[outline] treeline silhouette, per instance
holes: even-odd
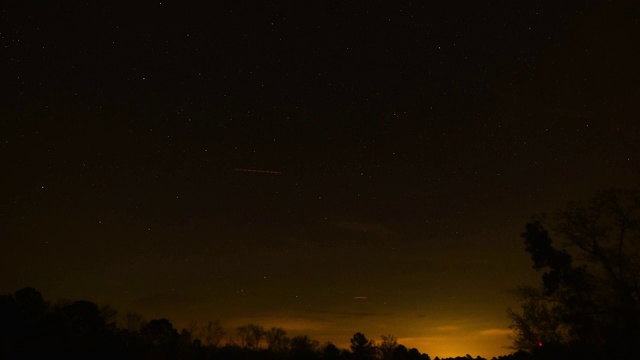
[[[235,336],[226,333],[218,321],[199,325],[195,323],[179,332],[168,319],[154,319],[146,322],[141,315],[127,312],[122,328],[116,324],[117,311],[108,305],[101,306],[89,301],[69,301],[47,302],[37,290],[27,287],[10,294],[0,295],[0,359],[42,358],[52,355],[64,355],[68,357],[134,359],[251,359],[268,360],[272,359],[353,360],[431,360],[430,356],[412,348],[408,348],[398,343],[393,335],[383,335],[378,343],[368,339],[361,333],[354,334],[350,341],[350,349],[341,349],[329,342],[323,345],[305,335],[289,337],[284,329],[276,327],[265,329],[261,325],[249,324],[235,328]],[[500,356],[497,360],[530,359],[529,353],[521,352],[507,356]],[[461,357],[433,360],[473,360],[470,355]],[[485,360],[479,356],[474,360]]]

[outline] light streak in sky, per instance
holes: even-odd
[[[254,169],[240,168],[236,168],[235,171],[242,172],[256,173],[271,174],[282,174],[282,172],[281,171],[269,170]]]
[[[368,298],[365,296],[354,296],[354,299],[359,300],[365,300]]]

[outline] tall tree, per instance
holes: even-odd
[[[522,312],[509,311],[515,333],[514,348],[532,350],[548,341],[574,348],[588,349],[592,353],[613,355],[623,357],[638,355],[638,349],[634,344],[640,336],[640,188],[629,190],[610,190],[598,192],[589,202],[571,204],[550,218],[543,216],[527,225],[522,237],[533,262],[533,269],[542,272],[542,281],[539,291],[527,287],[520,292],[523,297]],[[562,239],[560,245],[551,238]]]
[[[350,341],[351,345],[350,345],[354,358],[359,360],[368,359],[372,359],[376,356],[376,351],[375,344],[373,340],[368,340],[364,334],[359,332],[355,333]]]

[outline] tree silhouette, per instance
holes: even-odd
[[[554,343],[565,343],[569,340],[562,320],[563,312],[562,308],[542,295],[538,289],[529,286],[525,286],[519,289],[521,304],[521,313],[515,311],[511,309],[508,310],[508,315],[512,323],[510,327],[514,332],[513,343],[512,348],[523,350],[532,351],[542,344],[546,345]]]
[[[143,325],[140,330],[140,335],[145,343],[153,348],[169,349],[174,347],[177,343],[179,337],[178,333],[169,320],[165,319],[154,319]]]
[[[141,314],[133,312],[127,312],[126,315],[125,322],[126,326],[125,329],[132,333],[140,331],[140,330],[142,326],[145,322],[144,318]]]
[[[330,342],[321,347],[318,342],[302,334],[289,339],[285,330],[275,326],[267,331],[260,326],[251,323],[237,328],[240,346],[236,343],[230,342],[223,346],[217,346],[224,332],[218,321],[208,323],[200,328],[194,321],[187,329],[177,331],[168,319],[156,319],[146,322],[141,315],[129,312],[120,328],[115,320],[117,311],[108,305],[100,306],[92,302],[63,300],[55,302],[45,302],[41,294],[33,288],[25,288],[10,294],[0,295],[0,359],[11,359],[57,357],[70,355],[86,358],[163,359],[223,359],[234,360],[261,359],[265,360],[284,359],[294,360],[303,359],[343,360],[376,359],[376,345],[361,333],[354,334],[351,340],[351,351],[340,349]],[[383,335],[379,353],[395,360],[429,360],[428,355],[422,354],[416,349],[409,349],[399,344],[392,335]],[[263,336],[266,340],[267,348],[260,347]],[[204,339],[205,346],[197,335]]]
[[[421,353],[420,352],[417,348],[412,348],[408,350],[406,359],[409,360],[430,360],[430,359],[429,355]]]
[[[398,345],[397,339],[393,336],[389,334],[390,335],[381,335],[381,341],[378,347],[379,353],[380,351],[380,356],[382,360],[386,360],[393,359],[394,353]]]
[[[375,345],[373,340],[368,340],[363,333],[358,332],[355,333],[350,341],[351,345],[350,346],[352,352],[355,359],[373,359],[376,354],[376,350]]]
[[[217,347],[225,335],[226,333],[220,324],[219,319],[213,322],[209,321],[199,329],[202,336],[202,340],[206,346],[210,346]]]
[[[329,342],[323,347],[322,352],[322,358],[325,360],[336,360],[340,359],[341,354],[341,350],[336,346],[333,343]]]
[[[88,301],[76,301],[71,304],[64,307],[62,311],[68,321],[68,325],[75,331],[83,333],[93,333],[103,329],[106,325],[103,319],[100,315],[100,311],[98,307],[95,303]]]
[[[319,346],[318,342],[310,339],[307,335],[302,335],[293,337],[290,342],[291,352],[294,359],[312,359],[317,357],[317,353]]]
[[[241,345],[246,348],[253,350],[257,349],[260,345],[260,342],[264,334],[264,330],[262,326],[254,324],[249,323],[249,324],[241,326],[237,328],[237,334],[239,338]]]
[[[265,332],[265,337],[267,344],[268,349],[277,353],[283,352],[288,349],[289,344],[291,340],[288,338],[284,329],[277,327],[273,327]]]
[[[111,306],[107,304],[100,307],[100,316],[103,320],[108,326],[114,327],[116,326],[117,316],[117,310]]]
[[[20,304],[16,299],[13,293],[0,296],[0,354],[15,350],[29,345],[28,340],[33,334],[34,330],[32,325],[28,319],[33,319],[33,314],[31,314],[25,309],[24,304]]]
[[[36,318],[42,317],[46,310],[46,305],[42,296],[40,292],[31,287],[27,287],[22,289],[15,292],[14,297],[17,304],[21,311],[26,317],[31,319]]]
[[[542,282],[540,290],[522,289],[522,313],[508,312],[515,332],[514,345],[516,349],[539,352],[554,348],[559,352],[566,347],[601,356],[628,358],[640,355],[636,342],[640,335],[640,189],[600,191],[588,203],[575,203],[560,211],[550,220],[545,217],[527,224],[526,231],[522,234],[526,251],[530,254],[534,269],[542,272]],[[558,248],[552,240],[552,235],[563,240],[564,246]]]

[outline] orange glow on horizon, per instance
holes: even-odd
[[[403,332],[408,330],[409,334],[396,333],[391,329],[383,329],[376,325],[366,324],[360,321],[358,325],[343,323],[338,325],[325,319],[316,319],[294,316],[260,316],[256,317],[241,317],[222,321],[223,326],[227,332],[227,336],[220,344],[234,343],[236,337],[235,329],[239,326],[249,323],[260,325],[267,329],[275,326],[283,328],[290,337],[301,335],[306,335],[322,344],[330,342],[342,349],[349,349],[351,336],[356,332],[362,332],[370,340],[374,340],[377,345],[380,341],[380,335],[389,333],[396,336],[398,343],[408,348],[416,348],[422,353],[428,354],[432,359],[437,356],[441,358],[464,356],[468,354],[474,357],[479,356],[489,359],[495,356],[507,355],[513,351],[507,347],[511,344],[508,336],[513,332],[509,329],[497,328],[474,329],[475,325],[439,325],[431,327],[414,326],[404,323]],[[175,323],[176,327],[186,326],[191,322],[187,320]],[[344,330],[335,332],[335,326]]]

